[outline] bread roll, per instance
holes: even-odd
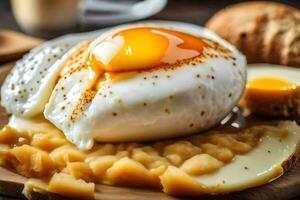
[[[207,28],[215,32],[220,36],[230,42],[243,52],[247,57],[249,63],[262,63],[260,62],[300,67],[300,10],[283,4],[272,2],[262,2],[252,1],[243,3],[236,4],[223,9],[214,15],[206,24]]]

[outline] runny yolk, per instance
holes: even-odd
[[[124,30],[100,40],[100,39],[94,41],[89,48],[88,57],[91,67],[93,71],[119,72],[143,70],[164,65],[171,65],[181,61],[193,58],[202,54],[205,43],[202,39],[196,37],[188,34],[171,30],[159,28],[143,27],[135,28]]]
[[[292,90],[296,88],[296,85],[292,83],[289,81],[279,78],[267,77],[262,77],[264,78],[259,78],[252,80],[247,83],[247,88],[254,89],[266,90],[271,91],[283,91]]]

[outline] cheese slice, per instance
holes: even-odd
[[[174,195],[186,195],[215,194],[226,193],[243,190],[249,188],[259,186],[269,182],[281,176],[286,169],[285,166],[285,162],[295,156],[300,143],[300,127],[294,122],[284,122],[278,125],[287,130],[282,133],[268,131],[260,140],[258,146],[248,153],[243,155],[237,155],[233,161],[213,173],[193,177],[186,174],[180,169],[173,167],[169,167],[167,171],[161,176],[161,181],[165,192]]]
[[[66,155],[72,156],[71,162],[78,161],[81,165],[86,164],[92,168],[90,170],[101,183],[119,186],[139,186],[162,187],[164,192],[173,195],[179,195],[192,196],[204,194],[220,194],[238,191],[262,185],[272,181],[281,176],[288,168],[288,164],[293,163],[296,159],[299,148],[300,140],[300,127],[294,121],[282,121],[269,125],[257,125],[246,129],[246,133],[249,135],[257,134],[253,137],[247,137],[244,144],[251,145],[251,139],[257,140],[250,150],[242,150],[246,153],[238,153],[238,145],[232,147],[238,141],[228,140],[225,141],[219,138],[227,139],[227,137],[240,136],[239,142],[243,141],[242,131],[235,133],[228,133],[224,130],[215,135],[213,131],[206,134],[197,135],[190,137],[172,140],[165,143],[162,141],[151,147],[147,144],[100,144],[94,149],[88,152],[82,152],[73,145],[70,144],[65,140],[66,145],[61,146],[50,153],[56,165],[60,162],[54,152]],[[28,133],[30,137],[36,134],[45,134],[49,136],[64,138],[62,134],[54,126],[44,119],[36,119],[28,120],[12,116],[8,126],[20,133]],[[226,146],[230,149],[226,150],[233,153],[232,159],[225,159],[218,160],[219,155],[214,157],[200,145],[209,143],[215,146],[221,154],[225,154],[225,149],[221,146]],[[182,162],[175,162],[182,151],[184,151],[184,156],[182,153]],[[187,154],[193,154],[184,159]],[[202,167],[202,168],[201,174],[198,169]],[[83,169],[81,174],[86,174]],[[191,145],[197,145],[198,142],[200,147]],[[162,148],[164,153],[160,153]],[[128,145],[126,149],[124,145]],[[80,159],[75,155],[79,155]]]

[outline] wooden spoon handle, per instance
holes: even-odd
[[[37,38],[32,37],[24,34],[8,30],[0,30],[0,63],[2,63],[20,58],[22,56],[32,48],[44,42],[44,40]]]

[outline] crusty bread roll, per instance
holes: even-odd
[[[207,22],[206,26],[211,30],[215,32],[220,36],[232,43],[246,55],[249,63],[260,63],[262,62],[300,67],[300,10],[283,4],[272,2],[265,2],[251,1],[230,6],[218,12]]]

